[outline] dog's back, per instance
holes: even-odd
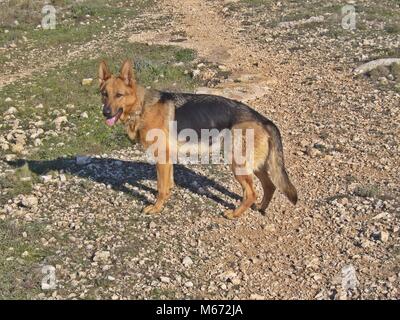
[[[184,129],[190,129],[195,130],[199,135],[201,129],[216,129],[220,131],[224,129],[230,129],[235,125],[242,122],[251,121],[255,121],[264,124],[270,124],[272,122],[248,106],[238,101],[233,100],[220,96],[201,94],[178,93],[160,92],[160,103],[172,102],[175,107],[175,118],[177,125],[178,132]]]

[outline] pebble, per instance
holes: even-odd
[[[4,112],[4,115],[10,115],[15,114],[19,111],[14,107],[10,107],[7,111]]]
[[[34,196],[30,195],[32,196],[24,196],[21,201],[21,204],[25,207],[30,208],[34,207],[38,205],[38,199]]]
[[[68,123],[68,120],[66,116],[61,116],[59,117],[58,117],[53,121],[55,124],[57,130],[61,130],[62,124],[67,123]]]
[[[21,153],[23,152],[25,148],[23,144],[21,143],[17,143],[12,145],[11,146],[11,151],[15,153]]]
[[[93,78],[86,78],[82,80],[82,85],[84,86],[88,86],[92,84],[93,80]]]
[[[379,234],[379,240],[382,242],[387,242],[389,239],[389,233],[385,231],[380,231]]]
[[[161,282],[164,283],[170,283],[170,278],[165,276],[161,276],[160,279]]]
[[[192,259],[188,256],[187,256],[182,260],[182,264],[186,267],[190,267],[193,263]]]
[[[76,159],[76,164],[79,165],[86,165],[90,163],[91,162],[91,158],[87,156],[77,156]]]
[[[110,252],[108,251],[97,251],[94,256],[93,259],[93,261],[98,262],[103,262],[107,261],[110,257]]]
[[[156,227],[156,223],[152,221],[149,223],[149,229],[154,229]]]
[[[266,299],[265,296],[258,294],[251,294],[250,296],[250,300],[264,300]]]

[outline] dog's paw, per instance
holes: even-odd
[[[224,217],[228,219],[235,219],[238,217],[235,215],[235,211],[232,210],[228,210],[224,212]]]
[[[143,213],[148,214],[156,214],[161,212],[162,208],[158,208],[160,207],[153,205],[149,205],[145,207],[144,207],[142,211]]]

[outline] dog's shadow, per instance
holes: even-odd
[[[58,158],[54,160],[28,160],[20,159],[6,162],[13,167],[20,167],[27,164],[30,171],[38,175],[45,175],[51,171],[57,171],[66,173],[109,185],[115,190],[124,192],[140,200],[145,203],[148,203],[148,199],[143,195],[143,190],[156,195],[156,190],[142,183],[147,180],[156,180],[156,173],[155,166],[146,162],[134,161],[126,161],[109,158],[91,158],[89,163],[82,165],[78,165],[75,158]],[[220,184],[179,164],[174,164],[174,175],[175,185],[186,189],[193,193],[202,195],[228,208],[234,208],[234,204],[228,202],[211,191],[216,191],[235,200],[241,199],[238,195],[230,191]]]

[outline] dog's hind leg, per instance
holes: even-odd
[[[262,167],[261,169],[255,172],[255,174],[261,182],[263,190],[263,197],[262,201],[258,204],[256,205],[256,209],[260,211],[261,213],[265,214],[265,211],[269,204],[271,200],[276,189],[276,188],[272,182],[268,175],[268,173],[265,167]]]
[[[241,185],[243,190],[243,199],[239,207],[234,210],[229,210],[224,213],[225,217],[229,219],[237,218],[241,216],[248,208],[250,208],[257,198],[253,183],[253,176],[252,174],[246,175],[236,175],[235,173],[235,177]]]

